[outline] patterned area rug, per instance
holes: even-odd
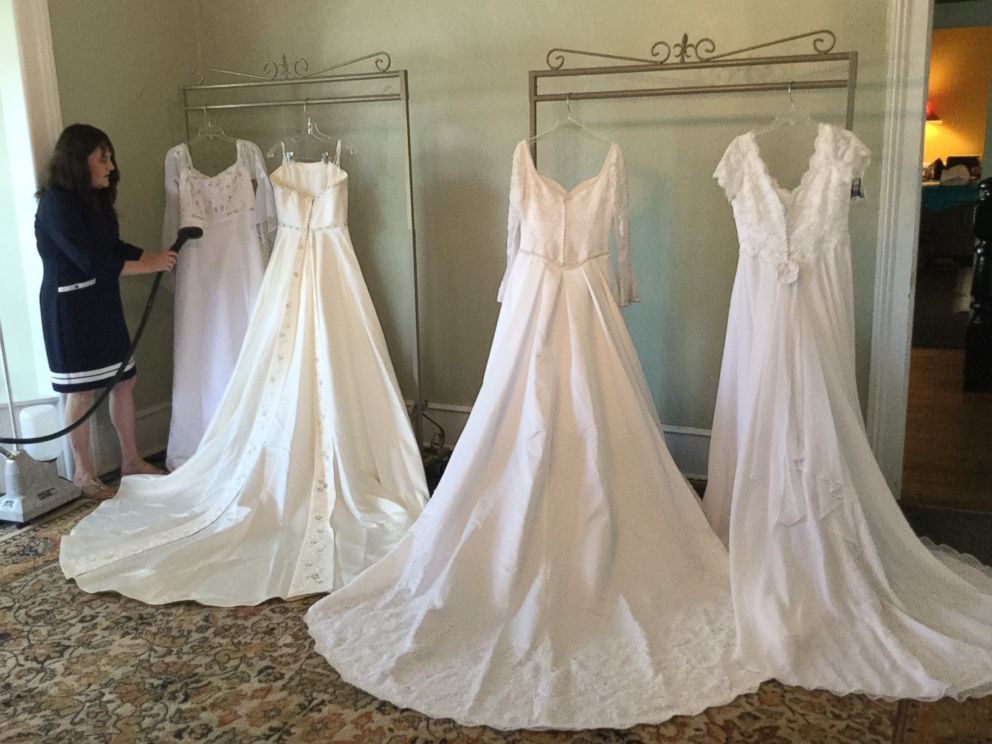
[[[959,703],[952,700],[943,700],[932,703],[921,703],[913,701],[901,702],[893,739],[895,744],[992,744],[992,696],[981,699]]]
[[[886,743],[892,741],[898,705],[855,696],[840,697],[767,683],[756,693],[691,718],[679,717],[663,724],[621,731],[547,732],[507,732],[460,726],[448,720],[434,720],[378,700],[347,684],[314,652],[301,617],[313,599],[290,602],[274,601],[253,608],[220,609],[185,603],[154,608],[116,595],[88,595],[63,578],[57,562],[58,539],[95,504],[79,501],[38,523],[0,538],[0,707],[5,712],[1,740],[22,742],[61,741],[143,742],[169,740],[223,742],[446,742],[453,744],[508,742],[523,744],[689,742],[697,744]],[[929,713],[942,704],[911,707],[899,706],[901,729],[917,737],[905,742],[944,741],[986,742],[990,739],[921,739],[942,720],[963,717]],[[967,704],[971,717],[985,715],[990,708]]]

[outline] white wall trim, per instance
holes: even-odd
[[[42,266],[36,251],[33,225],[36,206],[34,194],[61,128],[62,121],[49,16],[48,3],[35,0],[13,0],[9,7],[14,27],[5,34],[5,42],[16,44],[16,49],[6,52],[5,63],[18,66],[17,75],[7,75],[4,92],[4,118],[13,187],[13,204],[18,244],[14,250],[20,250],[23,285],[27,290],[28,302],[32,300],[42,280]],[[39,394],[51,388],[39,314],[36,309],[25,317],[32,348],[16,350],[21,355],[31,354],[33,373],[33,392]]]
[[[12,0],[14,15],[29,130],[36,175],[40,178],[56,140],[63,127],[51,30],[48,3],[35,0]]]
[[[687,477],[705,481],[707,472],[710,437],[710,430],[675,426],[663,426],[666,443],[678,467]],[[462,432],[471,411],[471,406],[429,402],[424,412],[445,429],[445,444],[453,447]],[[436,429],[429,421],[424,424],[424,444],[429,445]],[[408,400],[408,407],[413,404]]]
[[[890,0],[887,90],[886,97],[875,286],[869,387],[866,425],[870,441],[879,464],[894,494],[900,495],[905,435],[920,200],[920,172],[923,152],[924,116],[930,53],[930,31],[934,0]]]

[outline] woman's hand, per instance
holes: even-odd
[[[128,275],[148,273],[168,272],[174,270],[177,260],[177,253],[170,250],[156,253],[151,253],[147,251],[142,254],[141,258],[135,261],[126,261],[123,268],[122,275]]]

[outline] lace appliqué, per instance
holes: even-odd
[[[216,176],[207,176],[194,169],[188,147],[180,146],[181,167],[178,173],[178,188],[180,199],[181,221],[183,225],[206,226],[212,220],[243,212],[253,212],[255,208],[255,194],[250,174],[243,162],[241,143],[239,141],[237,161]]]
[[[503,278],[497,294],[497,301],[502,303],[514,262],[521,241],[521,216],[520,211],[524,196],[523,189],[523,166],[521,161],[524,156],[522,149],[526,148],[526,143],[520,142],[514,153],[511,173],[508,212],[507,231],[506,266]]]
[[[715,170],[714,176],[733,205],[741,252],[758,258],[773,269],[780,285],[791,285],[799,279],[804,266],[831,251],[849,249],[850,241],[847,225],[852,184],[862,174],[870,159],[870,152],[851,132],[820,123],[808,165],[798,186],[790,191],[782,188],[768,171],[752,132],[734,139]]]
[[[380,698],[405,707],[415,701],[417,710],[434,718],[452,717],[463,725],[483,725],[511,729],[549,726],[626,728],[645,721],[664,720],[678,714],[692,715],[707,707],[727,703],[741,693],[756,689],[764,676],[731,663],[734,641],[734,620],[729,601],[698,603],[689,609],[669,613],[664,622],[664,654],[655,653],[634,633],[608,632],[567,660],[556,659],[553,644],[547,639],[527,650],[527,658],[514,658],[500,634],[506,629],[470,629],[439,621],[435,596],[411,594],[397,587],[373,603],[365,595],[343,602],[332,596],[326,609],[320,602],[311,607],[305,618],[318,650],[350,682]],[[565,675],[567,668],[570,681],[568,695],[537,695],[556,674]],[[502,695],[482,694],[465,680],[475,680],[485,670],[486,686],[504,691]],[[645,711],[643,700],[657,701],[657,705]],[[410,617],[421,619],[411,628]]]
[[[616,257],[618,292],[618,303],[622,307],[639,301],[639,291],[630,255],[629,240],[629,198],[624,157],[618,147],[615,152],[610,168],[611,173],[612,223],[615,235],[617,253]]]

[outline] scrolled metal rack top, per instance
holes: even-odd
[[[558,101],[600,100],[729,93],[798,90],[847,89],[846,127],[853,130],[858,63],[857,51],[835,52],[836,35],[828,29],[821,29],[717,54],[715,43],[706,36],[692,43],[686,33],[678,43],[657,42],[651,46],[651,57],[638,57],[555,47],[546,54],[547,69],[529,71],[531,153],[536,162],[537,107],[538,103]],[[807,80],[789,80],[755,83],[676,85],[657,87],[621,87],[605,90],[593,90],[541,93],[538,86],[542,79],[570,77],[574,78],[616,75],[639,75],[722,68],[846,62],[847,76]],[[813,47],[813,53],[781,54],[747,57],[749,53],[797,42],[810,39]],[[571,57],[611,61],[610,65],[569,67],[565,65]]]

